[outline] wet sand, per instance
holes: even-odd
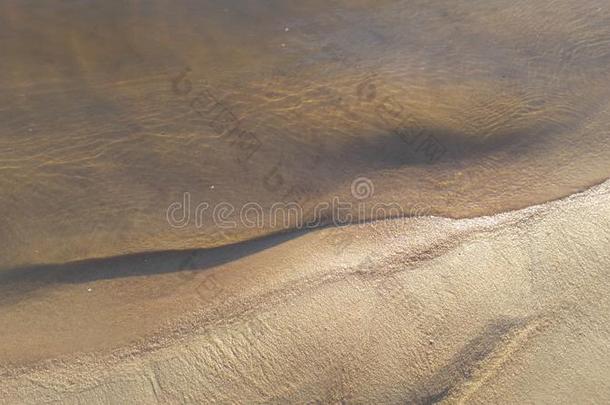
[[[80,281],[75,274],[2,304],[0,315],[2,349],[0,395],[7,403],[180,403],[184,402],[259,403],[333,403],[343,400],[349,403],[429,403],[437,401],[478,403],[531,401],[542,403],[604,402],[610,394],[609,311],[610,182],[560,201],[490,217],[456,220],[430,217],[387,221],[314,231],[252,253],[242,258],[198,271],[180,271],[175,258],[155,261],[159,267],[176,265],[176,272]],[[2,291],[2,296],[21,285],[15,280]],[[337,252],[339,240],[352,241]]]

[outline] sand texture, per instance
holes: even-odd
[[[2,348],[12,355],[22,350],[23,359],[46,345],[60,345],[65,338],[64,356],[56,360],[20,362],[17,358],[1,371],[0,396],[4,403],[242,403],[456,403],[605,403],[610,396],[609,312],[610,230],[610,182],[562,200],[491,217],[456,220],[437,218],[383,221],[366,225],[326,229],[307,233],[231,262],[187,275],[176,273],[135,277],[130,282],[110,279],[42,288],[29,298],[2,307]],[[123,310],[148,312],[159,300],[182,314],[181,321],[169,320],[163,328],[148,328],[144,319],[133,313],[128,327],[150,336],[127,343],[117,333],[113,349],[97,350],[94,341],[84,350],[75,350],[72,340],[96,332],[105,334],[104,346],[110,342],[108,330],[127,317],[111,306],[125,291],[140,286],[158,286],[163,278],[165,296],[151,290]],[[70,336],[53,335],[33,319],[47,311],[60,313],[57,328],[80,321],[80,329],[70,326]],[[337,252],[337,239],[352,241]],[[28,336],[23,335],[21,322],[28,325]],[[100,320],[108,310],[114,319]]]
[[[610,3],[606,0],[225,0],[69,1],[3,0],[0,6],[0,404],[60,403],[107,404],[243,404],[262,403],[333,404],[530,403],[553,404],[610,403]],[[244,219],[244,206],[261,210],[260,222]]]

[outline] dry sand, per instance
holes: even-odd
[[[77,281],[64,274],[57,282],[4,298],[0,315],[0,339],[2,343],[0,398],[3,403],[339,403],[460,403],[606,403],[610,397],[610,305],[610,181],[559,201],[494,216],[459,220],[430,217],[388,221],[311,231],[252,252],[240,259],[211,266],[201,271],[183,271],[127,277]],[[18,291],[21,283],[17,277],[4,285]],[[167,268],[175,257],[165,258]]]

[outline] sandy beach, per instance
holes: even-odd
[[[610,230],[610,183],[606,183],[562,200],[494,216],[459,220],[432,217],[394,220],[308,232],[237,260],[208,269],[90,281],[64,280],[3,302],[0,316],[2,349],[0,395],[5,403],[178,403],[191,402],[248,403],[363,403],[502,402],[573,403],[585,398],[591,403],[602,403],[610,396],[609,312]],[[346,236],[353,242],[337,255],[333,241]],[[20,281],[15,279],[3,289],[19,289]]]
[[[610,44],[610,8],[607,0],[454,0],[342,0],[301,2],[289,0],[157,0],[123,2],[5,0],[0,5],[0,281],[0,404],[173,404],[395,404],[472,403],[601,404],[610,401]]]

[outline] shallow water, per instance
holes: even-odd
[[[610,6],[604,1],[493,1],[355,1],[256,1],[103,2],[83,1],[60,3],[5,1],[0,7],[0,194],[0,268],[123,255],[129,253],[212,247],[249,239],[296,226],[295,221],[275,224],[267,217],[253,227],[239,220],[240,209],[252,202],[267,213],[274,203],[294,201],[302,208],[306,220],[312,220],[315,205],[337,198],[349,205],[353,220],[364,220],[396,213],[371,210],[375,203],[397,204],[404,215],[480,216],[523,207],[569,195],[609,177],[609,121]],[[211,209],[221,204],[231,204],[220,227]],[[364,177],[368,192],[361,200],[354,193],[354,180]],[[181,205],[178,223],[168,224],[168,208]],[[210,207],[197,221],[196,207],[203,202]]]

